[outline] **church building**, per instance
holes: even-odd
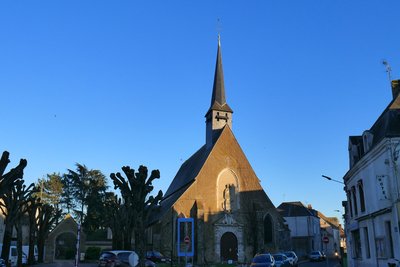
[[[214,80],[210,107],[206,113],[206,143],[188,159],[183,163],[166,192],[159,208],[149,222],[147,245],[152,249],[157,250],[176,259],[178,254],[177,237],[177,228],[178,218],[194,218],[194,235],[191,239],[194,249],[194,262],[199,264],[225,262],[229,261],[238,262],[249,262],[257,252],[273,252],[290,249],[290,232],[285,222],[261,186],[259,180],[241,148],[232,131],[232,119],[233,111],[226,101],[220,41],[218,38],[218,46]]]

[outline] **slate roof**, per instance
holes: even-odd
[[[368,131],[373,135],[371,148],[368,150],[372,150],[374,146],[378,144],[382,140],[386,137],[396,137],[400,136],[400,96],[398,93],[388,105],[373,125]],[[359,157],[357,161],[363,157],[369,151],[364,151],[363,141],[362,136],[350,136],[349,141],[350,143],[359,147]]]
[[[179,198],[190,186],[195,180],[203,166],[214,146],[208,148],[204,144],[200,149],[193,154],[190,158],[183,163],[177,173],[169,187],[166,192],[160,204],[157,208],[157,212],[153,212],[148,222],[149,226],[150,225],[156,222],[170,209]],[[215,137],[217,140],[223,131],[217,131]]]
[[[223,70],[222,61],[222,57],[220,44],[220,40],[218,40],[218,45],[217,56],[215,72],[214,79],[213,89],[211,103],[209,110],[207,112],[206,117],[210,111],[213,110],[224,111],[233,113],[232,109],[229,106],[226,102]]]
[[[206,145],[204,145],[187,160],[182,164],[176,175],[165,194],[164,199],[169,197],[180,189],[192,182],[198,174],[212,149],[206,149]]]
[[[298,202],[284,202],[280,204],[277,208],[282,217],[298,217],[311,216],[318,217],[317,211],[308,208],[304,206],[301,202],[297,201]]]

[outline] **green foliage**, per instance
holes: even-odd
[[[65,259],[74,259],[75,257],[75,253],[76,255],[75,249],[71,248],[67,248],[69,249],[66,249],[65,254]]]
[[[87,241],[99,241],[106,240],[107,238],[107,229],[98,229],[98,230],[90,232],[87,233],[86,238]]]
[[[101,248],[99,247],[88,247],[86,251],[85,258],[85,260],[98,260],[101,252]]]
[[[60,203],[62,195],[63,189],[63,185],[61,177],[59,173],[53,173],[51,174],[47,174],[47,179],[39,179],[38,182],[39,192],[35,193],[37,194],[35,195],[41,199],[41,203],[44,203],[49,204],[55,207],[58,207]]]
[[[68,169],[68,174],[65,175],[65,182],[69,184],[70,190],[70,196],[73,195],[74,206],[78,209],[75,209],[76,216],[83,219],[83,228],[86,233],[90,233],[102,228],[104,228],[104,218],[106,197],[107,183],[105,176],[98,170],[90,170],[84,165],[80,164],[76,164],[76,171]]]
[[[76,189],[74,185],[74,181],[72,177],[68,175],[64,174],[61,179],[63,186],[63,191],[61,197],[61,203],[64,209],[65,213],[70,214],[71,214],[72,210],[74,210],[76,206],[75,197],[74,198]]]

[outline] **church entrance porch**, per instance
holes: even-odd
[[[221,260],[225,262],[230,260],[237,261],[238,259],[238,242],[236,236],[231,232],[227,232],[222,235],[220,243],[220,250]]]
[[[214,224],[215,238],[216,241],[214,251],[215,251],[216,261],[225,262],[231,260],[238,262],[245,262],[245,254],[243,240],[243,226],[237,222],[231,214],[225,214],[220,217],[220,219]]]

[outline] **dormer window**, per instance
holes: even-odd
[[[364,151],[367,152],[371,149],[372,145],[373,138],[373,134],[371,132],[367,131],[366,130],[363,134],[363,141]]]

